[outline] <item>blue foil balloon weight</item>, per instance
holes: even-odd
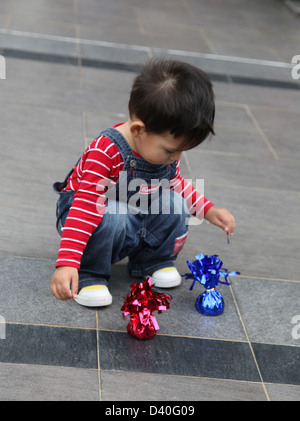
[[[222,296],[220,292],[219,292],[215,289],[211,289],[205,291],[199,295],[196,301],[195,306],[197,310],[201,313],[205,315],[211,316],[215,316],[220,314],[223,313],[225,304]]]
[[[229,285],[227,277],[239,274],[239,272],[233,271],[228,273],[227,269],[220,270],[223,264],[223,262],[219,259],[217,255],[207,256],[209,255],[200,254],[196,256],[196,260],[192,263],[186,261],[191,273],[185,275],[185,279],[193,279],[193,282],[190,288],[191,291],[197,281],[205,287],[205,291],[199,295],[196,301],[195,306],[198,311],[204,315],[215,316],[223,313],[225,305],[224,300],[220,292],[216,288],[219,283]],[[226,279],[224,281],[220,281],[220,276]]]

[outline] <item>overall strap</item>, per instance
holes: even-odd
[[[56,193],[58,192],[62,192],[60,191],[67,186],[67,182],[69,178],[72,174],[74,170],[74,169],[78,164],[81,158],[82,157],[80,157],[75,165],[68,173],[65,178],[63,182],[58,182],[58,181],[53,184],[53,188]]]
[[[134,154],[132,150],[124,136],[117,130],[114,128],[108,128],[100,133],[98,137],[103,136],[108,137],[117,147],[123,159],[125,166],[128,159],[128,158],[134,156]]]

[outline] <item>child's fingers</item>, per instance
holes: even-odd
[[[71,297],[73,298],[77,298],[78,288],[78,275],[76,279],[76,277],[72,278],[71,285]]]

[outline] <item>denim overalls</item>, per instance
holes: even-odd
[[[125,164],[115,188],[107,192],[106,208],[102,221],[93,233],[87,244],[83,254],[79,271],[79,288],[97,284],[107,284],[111,274],[111,264],[119,261],[126,257],[129,258],[128,268],[131,276],[138,277],[151,276],[156,270],[172,266],[186,238],[189,215],[182,197],[169,189],[157,186],[168,184],[169,180],[175,176],[176,170],[176,163],[169,165],[154,165],[135,155],[122,134],[114,128],[109,128],[98,135],[108,137],[118,148]],[[72,171],[67,176],[64,183],[54,183],[54,190],[60,194],[57,205],[57,228],[60,233],[69,212],[75,192],[59,192],[65,185]]]

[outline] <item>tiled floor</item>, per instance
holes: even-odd
[[[300,164],[300,83],[291,76],[291,58],[299,53],[300,21],[280,0],[257,1],[243,0],[218,1],[186,0],[141,2],[136,0],[65,0],[37,1],[9,0],[0,4],[0,52],[6,59],[6,80],[0,80],[1,164],[0,323],[0,400],[92,400],[112,401],[295,400],[300,400],[300,227]],[[205,69],[212,77],[216,95],[216,136],[192,151],[186,152],[182,160],[182,173],[190,179],[204,178],[206,196],[218,206],[226,207],[234,213],[237,223],[236,233],[228,246],[225,234],[206,223],[191,226],[188,241],[177,262],[180,273],[188,272],[186,262],[200,252],[219,255],[227,269],[240,271],[242,275],[231,278],[231,285],[218,287],[225,300],[225,312],[219,317],[205,317],[196,311],[194,303],[201,290],[198,285],[190,292],[190,282],[184,279],[181,286],[171,291],[173,299],[169,310],[156,317],[161,328],[154,340],[142,342],[129,336],[120,310],[131,283],[124,260],[114,266],[110,287],[114,300],[110,308],[88,309],[71,302],[59,302],[51,295],[49,287],[59,243],[55,227],[55,197],[51,189],[52,182],[62,178],[91,140],[104,128],[126,118],[128,93],[136,70],[151,55],[166,55],[191,62]]]

